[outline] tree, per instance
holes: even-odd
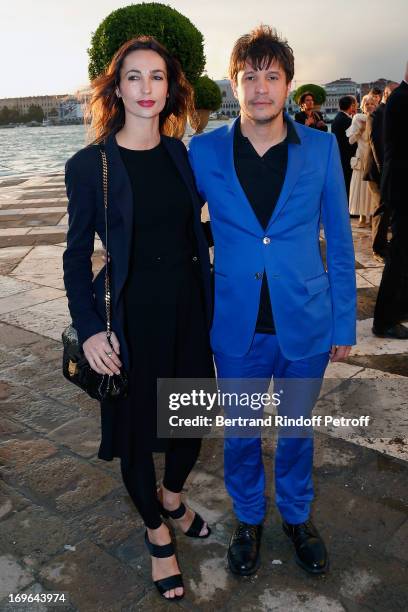
[[[207,76],[205,75],[200,77],[194,85],[195,99],[195,105],[197,109],[204,109],[212,111],[215,111],[219,109],[222,103],[222,98],[220,90],[217,84]]]
[[[10,109],[6,106],[4,106],[0,111],[0,125],[7,125],[9,122],[10,124]]]
[[[26,121],[31,121],[42,122],[44,117],[44,113],[42,107],[37,105],[31,105],[29,108],[25,118]]]
[[[158,3],[142,3],[136,5],[132,5],[115,10],[104,19],[92,36],[91,45],[88,51],[89,59],[88,71],[91,80],[95,78],[107,68],[114,54],[125,41],[140,35],[149,35],[154,37],[166,47],[170,53],[178,59],[188,80],[194,85],[206,65],[203,47],[203,37],[201,33],[185,16],[169,6]]]
[[[6,125],[15,123],[19,123],[23,121],[22,117],[18,110],[14,108],[9,108],[5,105],[0,111],[0,125]]]
[[[294,93],[294,99],[297,104],[299,104],[299,100],[301,95],[305,92],[310,92],[313,96],[315,100],[315,104],[318,105],[324,104],[326,97],[326,93],[323,87],[313,84],[305,84],[296,89]]]

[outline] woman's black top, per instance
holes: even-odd
[[[150,150],[134,150],[118,147],[131,183],[133,195],[133,234],[128,277],[124,289],[125,332],[130,354],[130,394],[115,413],[108,405],[102,415],[102,443],[113,456],[137,457],[137,452],[145,450],[165,450],[169,441],[157,437],[156,399],[158,378],[210,378],[214,375],[205,311],[200,265],[197,255],[193,230],[193,207],[189,190],[164,145],[160,144]]]
[[[126,292],[127,304],[131,307],[135,294],[139,300],[140,284],[139,273],[149,270],[150,274],[169,266],[177,260],[191,260],[193,256],[193,212],[190,195],[182,178],[162,143],[150,150],[131,150],[119,146],[120,154],[127,170],[131,184],[134,200],[133,223],[133,241]]]

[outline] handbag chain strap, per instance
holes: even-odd
[[[100,147],[100,151],[102,159],[103,181],[104,208],[105,212],[105,245],[106,255],[105,278],[105,296],[106,318],[106,323],[107,327],[106,334],[108,340],[110,343],[111,331],[111,304],[110,281],[110,258],[108,246],[108,170],[106,153],[102,144]]]

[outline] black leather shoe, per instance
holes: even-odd
[[[324,543],[317,530],[314,526],[310,519],[303,523],[294,525],[284,522],[282,524],[283,530],[286,534],[294,543],[296,552],[295,559],[299,566],[308,572],[314,574],[321,574],[327,572],[329,568],[329,563],[328,554]]]
[[[228,561],[230,570],[235,574],[246,576],[250,575],[256,572],[260,564],[260,557],[259,553],[262,531],[262,525],[253,525],[243,522],[239,522],[231,537],[228,550]]]
[[[408,328],[401,324],[396,324],[383,331],[379,331],[378,329],[373,326],[372,329],[373,334],[378,337],[383,338],[406,339],[408,339]]]

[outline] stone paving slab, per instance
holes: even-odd
[[[31,569],[40,569],[43,564],[55,556],[67,543],[75,541],[75,531],[73,527],[68,525],[62,518],[52,514],[43,508],[33,505],[20,512],[16,513],[7,521],[0,523],[0,537],[3,552],[22,559],[25,565]],[[46,534],[46,537],[39,538],[39,534]]]
[[[402,340],[386,338],[378,338],[371,333],[373,322],[372,318],[357,321],[357,344],[352,349],[352,356],[363,356],[404,354],[408,357],[407,350],[407,344]]]
[[[24,201],[32,201],[36,199],[40,199],[44,201],[48,199],[52,199],[54,197],[65,196],[65,190],[56,190],[52,191],[48,189],[47,191],[25,194],[21,194],[18,199]]]
[[[69,593],[70,601],[80,610],[92,612],[102,610],[101,603],[103,601],[103,609],[115,612],[121,612],[124,606],[138,600],[143,593],[144,589],[142,584],[138,584],[134,570],[105,552],[88,540],[83,540],[71,551],[67,551],[57,556],[48,564],[43,567],[40,573],[41,582],[47,587],[59,592],[63,591]]]
[[[15,247],[5,248],[0,248],[0,275],[4,276],[12,273],[15,268],[23,259],[27,255],[32,247],[16,246]]]
[[[23,210],[19,213],[10,215],[8,210],[4,211],[4,215],[1,219],[2,226],[7,229],[9,228],[28,227],[36,228],[42,226],[48,228],[57,225],[65,212],[62,208],[57,210],[57,212],[51,210],[44,213],[37,214],[37,212],[32,210],[28,211]]]
[[[29,308],[64,296],[64,292],[53,288],[43,287],[38,287],[27,290],[24,289],[19,293],[6,297],[0,299],[0,316],[10,313],[9,323],[10,321],[11,315],[15,315],[19,310]]]
[[[17,200],[13,201],[8,200],[4,202],[0,202],[0,209],[7,211],[12,208],[17,208],[24,211],[32,211],[31,214],[34,214],[34,211],[44,208],[44,200],[36,200],[32,202],[22,201]],[[53,199],[47,199],[47,206],[60,209],[65,210],[67,206],[67,199],[64,197],[60,197]]]
[[[13,178],[11,179],[4,179],[0,181],[0,187],[2,188],[11,187],[15,187],[22,184],[26,182],[27,179],[23,178]]]
[[[5,596],[10,592],[19,593],[22,589],[33,581],[33,577],[30,570],[22,566],[14,556],[9,554],[0,554],[0,598],[4,600]]]
[[[47,227],[46,232],[42,234],[34,233],[29,234],[30,230],[29,228],[13,228],[11,231],[7,229],[0,229],[0,249],[6,247],[43,245],[56,244],[64,241],[66,237],[66,230],[61,226],[51,227],[51,229]],[[21,233],[17,231],[21,229]]]

